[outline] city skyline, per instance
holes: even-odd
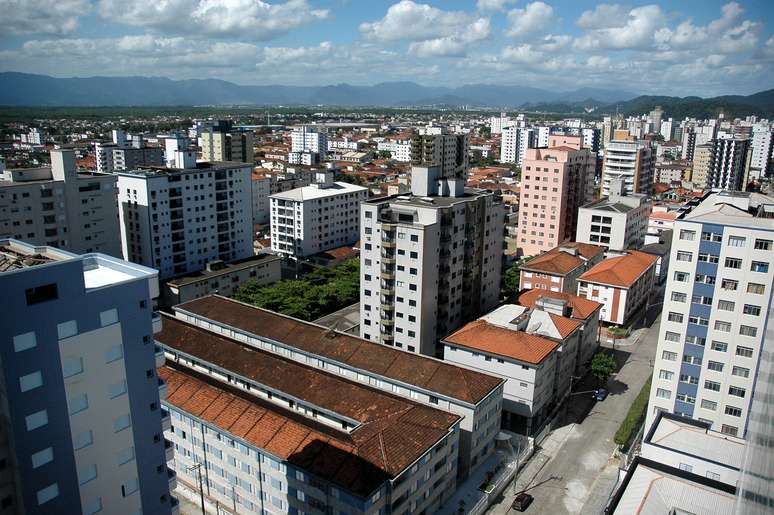
[[[774,7],[766,2],[705,2],[690,2],[577,5],[566,1],[532,2],[492,0],[441,2],[365,2],[296,0],[268,3],[258,0],[181,0],[163,3],[133,2],[128,7],[112,0],[35,1],[19,5],[11,0],[0,0],[6,16],[6,32],[0,39],[0,70],[47,74],[59,77],[148,75],[175,78],[217,78],[243,84],[325,85],[345,82],[366,85],[387,81],[411,81],[430,86],[459,86],[470,83],[514,84],[562,91],[585,87],[612,88],[640,94],[696,95],[750,94],[774,82],[774,35],[765,22],[774,12]]]

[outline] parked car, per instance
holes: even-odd
[[[522,512],[526,511],[529,506],[532,502],[534,498],[529,494],[524,492],[520,492],[515,498],[512,504],[512,508],[517,511]]]
[[[595,392],[594,396],[597,401],[604,401],[608,394],[609,393],[607,389],[603,388],[598,388]]]

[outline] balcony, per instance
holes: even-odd
[[[382,279],[388,280],[392,280],[395,279],[395,271],[387,266],[383,266],[381,269],[381,275]]]
[[[174,459],[174,446],[172,442],[165,438],[164,441],[165,457],[166,461],[170,461]]]
[[[382,283],[381,286],[381,294],[384,296],[393,296],[395,293],[395,287],[394,283],[390,284],[391,283]]]
[[[159,313],[155,312],[152,315],[152,322],[153,334],[156,334],[162,331],[162,319]]]
[[[390,326],[394,325],[394,317],[391,315],[387,315],[389,314],[382,313],[380,316],[380,320],[383,326]]]
[[[179,501],[176,497],[170,496],[171,511],[171,515],[180,515],[180,506]]]
[[[394,303],[386,303],[382,305],[381,309],[385,312],[391,312],[395,310],[395,306]]]
[[[169,431],[171,428],[171,417],[169,411],[165,410],[162,410],[162,420],[161,418],[162,427],[163,431]]]
[[[166,399],[168,395],[168,386],[166,382],[162,379],[158,377],[158,382],[159,396],[160,400],[166,400]]]
[[[155,348],[155,364],[156,368],[162,367],[165,363],[166,360],[165,355],[163,350],[158,344]]]
[[[167,468],[167,472],[169,485],[169,490],[172,491],[176,488],[177,484],[176,472],[174,470]]]

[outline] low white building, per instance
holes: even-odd
[[[643,245],[648,226],[651,207],[651,203],[646,195],[633,193],[627,193],[623,181],[619,180],[612,180],[610,188],[610,195],[594,201],[583,206],[579,209],[578,216],[576,241],[603,246],[610,250],[619,251],[630,249],[637,249]]]
[[[317,174],[317,183],[270,196],[271,206],[271,249],[284,255],[300,258],[310,256],[334,248],[355,243],[360,237],[359,215],[360,203],[367,199],[368,192],[367,188],[344,182],[333,182],[333,172],[322,172]]]

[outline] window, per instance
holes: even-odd
[[[674,274],[674,280],[677,281],[681,282],[685,282],[688,280],[689,274],[685,272],[675,271]]]
[[[103,509],[102,500],[100,496],[90,501],[87,501],[83,508],[83,515],[92,515],[99,512]]]
[[[126,428],[130,426],[131,422],[130,415],[126,414],[119,417],[114,420],[114,432],[119,432]]]
[[[656,397],[666,399],[671,399],[671,394],[673,393],[669,390],[658,388],[656,391]]]
[[[43,385],[42,375],[40,371],[37,371],[23,376],[19,378],[21,392],[25,392],[39,387]]]
[[[744,398],[747,391],[743,388],[732,386],[730,386],[728,392],[729,395],[735,396],[739,397]]]
[[[68,406],[69,414],[73,415],[85,410],[88,409],[88,398],[87,394],[82,394],[68,399]]]
[[[742,410],[739,408],[731,406],[725,406],[725,414],[728,415],[736,417],[741,417]]]
[[[694,241],[695,239],[696,232],[691,230],[680,229],[679,238],[682,240],[690,241]]]
[[[747,368],[742,367],[738,366],[734,366],[732,369],[732,375],[747,378],[749,377],[750,370]]]
[[[677,261],[681,261],[688,262],[692,261],[692,254],[691,252],[683,251],[678,251],[676,257]]]
[[[679,463],[679,469],[688,472],[692,472],[693,469],[691,465],[684,463]]]
[[[707,470],[706,475],[707,478],[712,480],[719,481],[721,477],[720,474],[714,472],[708,471]]]
[[[131,461],[134,459],[135,455],[134,447],[130,446],[122,450],[118,453],[117,460],[119,466]]]
[[[719,392],[720,390],[720,383],[714,381],[706,380],[705,379],[704,388],[713,391]]]
[[[64,322],[57,325],[58,337],[60,339],[64,339],[76,335],[78,331],[77,328],[77,321],[73,320],[69,320],[71,321]]]
[[[724,300],[720,300],[718,304],[718,309],[720,310],[729,311],[733,311],[735,306],[734,302]]]
[[[112,346],[105,351],[105,364],[111,363],[123,357],[123,351],[122,344],[118,344],[113,346]]]
[[[723,332],[730,332],[731,330],[731,323],[722,321],[716,320],[714,325],[714,329]]]
[[[761,295],[765,293],[765,285],[756,283],[748,283],[747,288],[747,293],[757,294]]]
[[[418,235],[414,234],[413,233],[410,237],[410,241],[414,242],[418,242]]]
[[[53,461],[53,448],[49,447],[31,455],[32,465],[33,469],[37,468]]]
[[[687,298],[687,294],[679,292],[672,292],[671,296],[671,300],[675,302],[680,302],[682,303],[686,302]]]
[[[737,436],[738,432],[738,428],[733,426],[723,424],[721,427],[721,433],[733,436]]]
[[[716,280],[715,276],[700,274],[696,274],[695,278],[696,282],[708,284],[715,284]]]
[[[707,339],[703,337],[693,336],[686,336],[686,343],[701,346],[705,346],[706,340]]]
[[[47,285],[26,289],[25,291],[26,303],[28,306],[52,300],[56,300],[58,296],[57,286],[55,282]]]
[[[118,315],[116,308],[100,312],[100,323],[102,327],[118,322]]]
[[[739,333],[742,335],[751,337],[755,337],[757,334],[757,328],[755,327],[745,325],[741,325]]]
[[[687,375],[689,374],[681,374],[680,377],[680,382],[681,382],[689,384],[698,384],[698,377]]]
[[[728,291],[733,291],[737,290],[738,285],[738,281],[734,280],[727,279],[723,279],[721,282],[721,288]]]
[[[73,439],[73,444],[74,450],[78,450],[88,446],[93,443],[93,435],[91,430],[88,430],[77,435]]]
[[[726,268],[737,269],[741,269],[742,261],[741,259],[728,257],[725,260],[725,266]]]
[[[720,362],[709,360],[708,363],[708,369],[713,371],[722,372],[724,367],[724,364]]]
[[[680,335],[677,333],[669,331],[668,330],[665,334],[665,339],[666,341],[675,342],[679,342],[680,340]]]
[[[705,241],[722,242],[722,234],[718,234],[707,232],[702,232],[701,238]]]
[[[772,250],[772,240],[758,239],[756,239],[754,243],[754,249],[759,250]]]
[[[62,370],[64,378],[68,378],[83,372],[83,359],[80,357],[66,357],[62,359]]]
[[[683,315],[679,313],[675,312],[669,312],[668,316],[668,320],[672,322],[676,322],[681,323],[683,322]]]
[[[122,485],[122,493],[123,497],[127,497],[137,491],[139,487],[138,480],[139,479],[135,478],[130,480],[126,483]]]
[[[36,495],[37,495],[37,499],[38,505],[42,505],[47,502],[55,498],[59,495],[58,483],[55,483],[45,488],[38,491]]]
[[[741,346],[737,346],[736,349],[736,355],[739,356],[749,358],[753,356],[753,349],[748,347]]]
[[[735,236],[729,236],[728,243],[729,247],[742,247],[744,246],[746,242],[746,238],[745,237]]]
[[[726,352],[727,350],[727,343],[715,341],[712,341],[711,345],[711,349],[717,351],[722,352]]]
[[[661,379],[668,380],[672,380],[674,376],[674,372],[662,369],[659,373],[659,378]]]
[[[662,354],[662,359],[669,361],[676,361],[677,359],[677,352],[663,351]]]
[[[769,267],[769,263],[767,262],[753,261],[751,264],[751,271],[755,272],[766,273],[768,272]]]
[[[127,392],[127,384],[125,380],[123,380],[117,383],[111,384],[108,386],[108,390],[109,398],[113,399],[122,395]]]
[[[700,365],[702,364],[702,358],[701,358],[697,356],[692,356],[684,353],[682,362],[689,364]]]
[[[96,464],[92,464],[79,469],[78,474],[79,485],[83,485],[89,482],[97,477],[97,468]]]
[[[711,254],[705,253],[700,253],[698,256],[698,261],[701,262],[706,262],[713,263],[715,264],[719,262],[719,256]]]
[[[689,323],[704,326],[708,326],[709,320],[700,316],[692,315],[690,316],[689,317]]]
[[[701,402],[701,408],[709,410],[714,411],[717,409],[717,402],[712,401],[705,399],[704,398]]]
[[[676,396],[676,400],[687,403],[691,404],[695,404],[695,396],[687,394],[679,393]]]
[[[17,352],[21,352],[27,350],[36,346],[36,336],[34,332],[30,332],[18,335],[13,337],[14,351]]]
[[[46,425],[48,422],[47,411],[44,409],[27,416],[25,419],[26,427],[27,430],[30,431]]]

